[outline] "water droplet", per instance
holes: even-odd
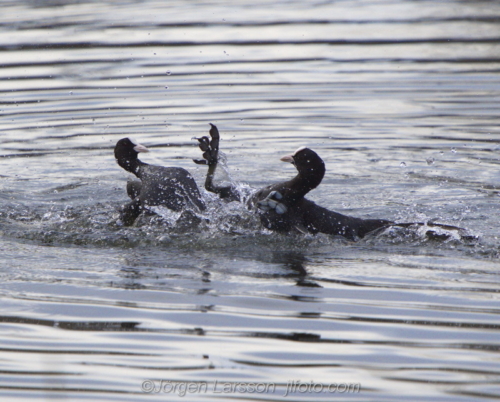
[[[73,91],[71,91],[70,90],[69,95],[73,95]]]
[[[427,157],[426,161],[428,165],[433,165],[435,161],[436,160],[432,157],[428,158]]]
[[[171,75],[171,71],[166,71],[166,73],[169,77]]]
[[[165,89],[168,89],[170,87],[166,86],[165,85]]]
[[[401,162],[399,166],[403,168],[404,168],[408,165],[404,162],[405,161]]]
[[[451,150],[452,153],[456,153],[456,151],[457,153],[456,148],[452,147]]]

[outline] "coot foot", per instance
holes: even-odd
[[[211,123],[210,124],[211,128],[209,132],[211,139],[206,136],[197,139],[199,143],[199,148],[203,151],[202,155],[204,159],[197,160],[193,159],[196,164],[208,165],[208,170],[205,182],[205,189],[210,192],[218,194],[223,199],[230,201],[240,201],[240,195],[236,188],[232,185],[223,187],[217,186],[214,182],[214,177],[218,162],[219,142],[220,136],[217,127]]]
[[[285,204],[279,202],[283,197],[281,193],[277,191],[271,191],[266,198],[257,202],[257,206],[259,210],[263,212],[267,212],[273,208],[277,214],[282,214],[286,213],[288,209]]]
[[[218,130],[216,126],[210,123],[211,128],[209,132],[211,139],[206,136],[200,138],[196,138],[199,143],[199,148],[203,151],[202,155],[204,159],[197,160],[196,158],[192,160],[197,164],[212,165],[216,165],[218,160],[219,142],[220,136]]]

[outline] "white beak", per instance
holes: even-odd
[[[293,155],[286,155],[279,159],[284,162],[292,163],[294,162]]]
[[[139,153],[142,152],[149,152],[149,149],[144,146],[145,145],[138,144],[134,146],[134,150]]]

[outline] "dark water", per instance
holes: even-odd
[[[4,1],[0,6],[0,58],[1,254],[0,395],[7,400],[279,400],[432,401],[473,401],[500,398],[499,206],[500,174],[500,3],[491,1],[347,1],[296,2],[146,1],[100,2],[94,1]],[[112,150],[117,140],[130,135],[153,150],[143,158],[146,162],[187,167],[202,186],[206,169],[191,163],[200,154],[192,137],[207,134],[209,121],[219,126],[231,178],[255,188],[293,176],[294,168],[279,162],[279,157],[307,144],[326,160],[327,176],[310,197],[320,204],[344,214],[409,221],[435,221],[462,226],[479,240],[429,240],[420,231],[390,232],[354,243],[325,236],[278,235],[262,230],[254,216],[239,205],[222,205],[206,194],[210,221],[190,230],[178,227],[175,214],[163,213],[163,220],[143,219],[135,228],[119,226],[117,210],[126,200],[126,173],[115,164]]]

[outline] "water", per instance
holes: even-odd
[[[2,2],[0,21],[0,67],[1,253],[0,395],[9,400],[290,400],[351,400],[474,401],[500,398],[498,218],[499,196],[500,4],[486,1],[347,1],[169,2],[143,1],[101,2],[27,0]],[[335,211],[356,216],[411,221],[434,220],[464,227],[479,240],[428,240],[417,231],[387,233],[355,243],[325,236],[277,235],[261,230],[253,216],[239,205],[221,205],[206,193],[211,221],[189,231],[177,226],[173,215],[162,221],[145,217],[136,227],[125,228],[117,224],[119,206],[126,202],[126,173],[115,164],[112,150],[117,140],[130,135],[153,150],[144,161],[188,168],[202,186],[206,168],[191,163],[201,155],[192,137],[207,134],[210,122],[218,125],[232,178],[255,188],[291,177],[294,167],[279,162],[279,157],[307,144],[326,160],[327,177],[310,198]]]

